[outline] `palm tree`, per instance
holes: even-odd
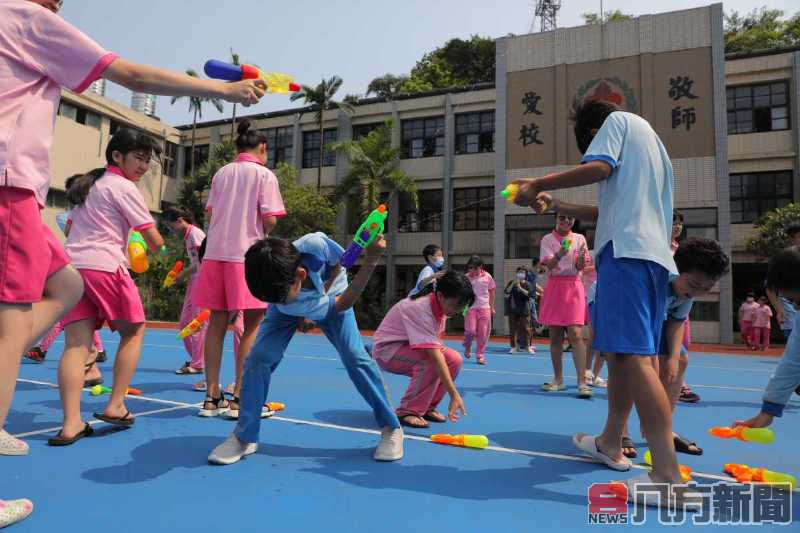
[[[189,97],[179,96],[173,96],[171,99],[171,104],[175,104],[178,101],[184,98],[188,98],[189,102],[189,111],[193,113],[192,141],[191,144],[191,176],[195,177],[195,155],[196,133],[197,122],[198,118],[202,118],[202,108],[205,103],[211,103],[219,112],[223,112],[223,105],[221,99],[214,97],[203,97],[193,96]],[[199,77],[196,71],[190,68],[186,70],[186,74],[193,77]]]
[[[233,105],[232,119],[231,128],[231,139],[235,138],[236,126],[236,119],[237,105],[235,102]],[[240,64],[240,58],[238,54],[233,51],[232,46],[230,49],[231,59],[231,63],[237,66],[241,65]]]
[[[317,191],[321,190],[321,174],[323,162],[323,156],[325,149],[323,145],[324,133],[323,123],[324,111],[335,108],[339,108],[349,114],[354,113],[354,109],[351,103],[335,101],[334,97],[336,93],[340,88],[342,84],[342,79],[336,75],[327,80],[323,79],[316,87],[311,87],[306,85],[302,85],[301,90],[291,95],[291,101],[295,101],[299,99],[304,99],[304,103],[311,106],[315,113],[315,120],[318,127],[320,138],[320,154],[318,167],[317,186]]]
[[[386,74],[372,80],[368,86],[366,94],[368,95],[373,93],[380,97],[382,97],[390,100],[396,95],[400,93],[403,85],[410,79],[405,75],[397,76],[390,74]]]
[[[401,149],[392,145],[392,120],[390,119],[367,136],[356,140],[338,141],[329,148],[347,157],[349,164],[348,172],[334,192],[334,201],[337,202],[346,198],[354,199],[358,205],[359,217],[364,216],[378,205],[382,188],[393,195],[397,192],[404,192],[410,194],[414,205],[418,205],[416,185],[413,179],[398,167]]]

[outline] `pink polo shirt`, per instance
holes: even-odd
[[[414,299],[407,298],[397,303],[390,309],[373,335],[373,357],[387,362],[393,358],[399,348],[407,345],[414,349],[433,349],[442,347],[441,338],[444,332],[446,318],[439,304],[435,294]]]
[[[240,153],[233,162],[221,168],[213,178],[205,211],[212,214],[204,259],[242,263],[246,252],[253,243],[264,237],[262,218],[268,216],[280,217],[286,215],[277,179],[274,174],[255,157],[246,153]]]
[[[742,321],[753,322],[755,310],[759,307],[758,303],[754,301],[750,303],[746,301],[741,304],[740,309],[740,315]]]
[[[199,249],[206,234],[199,228],[191,224],[185,233],[184,238],[186,248],[190,263],[190,266],[195,266],[199,264]]]
[[[480,274],[476,275],[468,274],[467,276],[472,285],[475,296],[475,301],[471,309],[491,309],[489,292],[497,287],[496,286],[495,282],[490,274],[481,268]]]
[[[116,272],[126,261],[127,240],[131,229],[139,231],[154,226],[155,223],[135,183],[125,177],[120,169],[114,166],[108,166],[105,174],[94,183],[84,204],[74,209],[71,213],[72,226],[65,247],[67,253],[76,268],[112,272]]]
[[[769,305],[760,305],[756,310],[755,308],[754,314],[753,327],[765,328],[770,329],[771,327],[771,320],[770,320],[773,315],[772,311]]]
[[[583,235],[571,232],[566,236],[562,236],[555,231],[543,237],[540,244],[540,262],[545,263],[549,261],[554,257],[561,247],[562,240],[566,238],[571,240],[571,244],[569,252],[561,258],[555,268],[549,270],[549,276],[576,276],[578,272],[575,266],[577,261],[579,252],[582,247],[586,247],[586,241]],[[584,258],[587,263],[591,261],[591,257],[586,251]]]
[[[82,92],[94,81],[100,78],[107,66],[117,58],[61,18],[43,7],[28,0],[4,0],[0,5],[0,186],[15,187],[33,191],[40,206],[44,207],[50,181],[49,153],[60,96],[60,87],[64,86],[78,93]]]

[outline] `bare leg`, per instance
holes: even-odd
[[[77,304],[83,293],[83,282],[81,276],[73,266],[67,265],[47,279],[42,300],[32,304],[33,323],[30,337],[27,341],[26,349],[30,347],[52,329],[55,323],[59,320]]]
[[[586,380],[585,373],[587,360],[586,359],[586,347],[583,339],[581,326],[569,326],[567,329],[567,334],[570,342],[573,348],[572,353],[573,359],[577,374],[578,387],[585,385]]]
[[[92,344],[92,335],[95,323],[95,318],[89,318],[66,325],[65,330],[65,350],[61,358],[58,371],[59,391],[63,412],[63,422],[62,437],[71,438],[84,429],[84,424],[81,414],[80,403],[85,375],[85,365],[89,357]]]
[[[116,417],[123,417],[128,411],[124,402],[127,389],[130,385],[140,357],[145,328],[144,323],[131,323],[124,321],[115,321],[114,326],[119,331],[121,338],[114,364],[114,379],[112,392],[104,412],[105,416]]]
[[[206,333],[204,353],[204,360],[205,374],[207,386],[207,395],[213,398],[220,397],[219,385],[221,361],[224,338],[227,329],[229,312],[225,311],[212,311],[210,317]]]
[[[633,406],[633,399],[630,385],[631,373],[624,360],[634,356],[621,356],[614,354],[605,354],[606,361],[608,366],[608,413],[605,427],[602,433],[597,439],[598,448],[615,461],[620,461],[624,459],[621,448],[623,433],[627,433],[626,425],[628,417]]]
[[[549,326],[550,347],[551,359],[554,371],[554,379],[553,384],[558,385],[563,383],[563,365],[562,361],[563,351],[563,346],[564,328],[560,326]]]

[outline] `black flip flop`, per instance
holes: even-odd
[[[697,447],[696,443],[692,442],[684,437],[676,434],[674,437],[674,444],[676,452],[683,453],[691,455],[702,455],[703,451],[701,448]],[[697,448],[696,450],[692,450],[691,447]]]
[[[621,448],[631,448],[634,450],[633,452],[623,453],[624,456],[630,459],[638,457],[638,452],[636,451],[636,447],[633,441],[628,437],[623,437],[621,441]]]
[[[93,413],[93,417],[97,419],[115,426],[125,427],[129,427],[134,424],[135,420],[131,415],[130,411],[128,411],[121,417],[110,417],[101,413]]]
[[[399,417],[400,424],[405,426],[418,429],[426,429],[430,426],[426,423],[425,425],[419,425],[413,424],[406,422],[406,419],[413,416],[417,416],[415,415],[405,415],[401,417]],[[424,417],[418,417],[416,418],[421,418],[424,422]]]
[[[93,387],[97,385],[102,385],[104,382],[103,378],[95,378],[97,379],[85,380],[84,383],[83,387],[85,388],[89,388]]]
[[[70,438],[64,438],[62,435],[62,431],[60,430],[55,437],[48,439],[47,444],[50,446],[68,446],[73,444],[84,437],[91,436],[94,432],[93,428],[87,423],[86,423],[83,430]]]
[[[425,413],[422,418],[425,420],[436,423],[443,423],[447,421],[447,418],[443,415],[436,409],[432,409]],[[433,416],[434,413],[439,415],[440,418]]]

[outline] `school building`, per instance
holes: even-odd
[[[672,159],[675,178],[675,205],[686,217],[686,234],[716,238],[732,253],[733,272],[696,303],[691,316],[694,341],[731,343],[734,338],[734,314],[746,291],[757,289],[767,268],[745,250],[754,219],[766,211],[800,200],[800,47],[724,56],[721,3],[708,7],[640,17],[635,20],[500,38],[497,42],[497,71],[495,83],[382,99],[360,99],[352,116],[336,109],[325,113],[322,141],[312,113],[296,109],[246,116],[269,138],[269,167],[285,162],[297,168],[301,183],[315,186],[321,159],[323,188],[331,191],[347,172],[347,161],[323,149],[333,140],[358,139],[388,119],[393,121],[393,140],[403,153],[399,166],[416,180],[419,208],[403,195],[392,195],[388,231],[393,243],[381,271],[390,303],[408,294],[422,265],[421,250],[429,242],[443,246],[449,265],[463,266],[470,255],[480,254],[498,283],[498,296],[518,265],[530,266],[541,238],[554,228],[553,217],[507,205],[498,194],[510,180],[523,176],[540,176],[580,161],[568,115],[586,97],[605,97],[646,118],[659,133]],[[166,163],[141,182],[153,212],[176,200],[177,178],[188,173],[191,150],[191,124],[172,128],[98,96],[64,93],[63,103],[98,115],[100,120],[75,120],[82,114],[59,113],[53,152],[53,207],[61,208],[64,177],[102,160],[102,148],[114,124],[129,124],[157,136],[165,142]],[[194,156],[197,164],[206,159],[212,146],[231,134],[231,120],[198,123]],[[558,193],[566,201],[596,204],[596,185]],[[500,297],[495,333],[507,332]],[[336,237],[345,245],[351,237],[342,226]],[[591,246],[595,224],[583,223]]]

